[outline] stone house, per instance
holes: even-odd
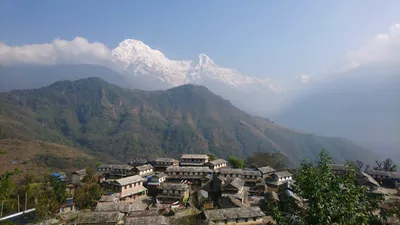
[[[166,170],[167,177],[167,181],[170,182],[180,182],[185,181],[189,182],[193,184],[203,184],[211,179],[209,176],[212,176],[212,171],[207,167],[168,167]]]
[[[137,175],[133,175],[135,176],[131,176],[111,181],[107,182],[107,181],[104,183],[108,183],[108,186],[110,190],[116,193],[119,193],[119,197],[122,201],[123,200],[131,198],[135,198],[138,196],[146,195],[147,194],[147,190],[143,185],[144,179]]]
[[[275,172],[277,171],[274,168],[267,166],[264,167],[261,167],[257,168],[258,172],[259,170],[261,174],[263,179],[267,179],[270,178],[271,175]]]
[[[148,194],[149,196],[156,197],[156,196],[158,193],[158,188],[160,185],[166,181],[167,175],[164,173],[159,173],[155,175],[151,177],[151,178],[147,184]]]
[[[161,204],[170,204],[178,201],[181,203],[186,201],[189,197],[189,185],[182,183],[164,183],[157,189],[159,190],[156,199],[157,197],[157,202]]]
[[[154,166],[154,170],[158,172],[165,172],[166,168],[171,166],[174,167],[178,167],[179,165],[179,161],[175,159],[171,158],[159,158],[155,160]]]
[[[135,166],[133,170],[135,175],[138,175],[142,177],[147,177],[153,175],[154,175],[154,173],[153,166],[149,164],[144,164],[146,165]]]
[[[204,166],[202,165],[208,162],[209,162],[209,158],[207,155],[203,154],[183,154],[181,158],[180,159],[180,166]]]
[[[223,159],[218,159],[211,161],[204,164],[202,165],[207,166],[212,170],[216,171],[221,168],[227,167],[227,161]]]
[[[102,172],[103,172],[109,176],[106,177],[111,178],[119,178],[131,176],[135,174],[133,169],[135,168],[133,167],[128,165],[110,164],[101,164],[97,169],[97,171]]]

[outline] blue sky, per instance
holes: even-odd
[[[356,49],[379,33],[385,33],[392,24],[400,23],[400,1],[372,1],[368,0],[306,1],[222,1],[185,1],[181,0],[155,1],[109,1],[81,0],[63,1],[45,0],[35,1],[1,0],[0,5],[0,42],[10,45],[35,44],[50,42],[56,38],[72,39],[76,36],[84,37],[91,41],[101,42],[110,48],[116,47],[118,43],[127,38],[134,38],[142,41],[153,48],[160,49],[169,59],[195,59],[199,53],[207,53],[217,64],[237,69],[247,75],[276,78],[293,77],[299,74],[316,74],[321,73],[342,59],[349,50]]]

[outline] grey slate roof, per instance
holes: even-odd
[[[214,221],[221,221],[229,219],[235,219],[257,217],[262,217],[265,215],[261,210],[259,207],[241,207],[239,208],[231,208],[221,209],[207,210],[203,211],[204,215],[205,215],[206,219]]]
[[[118,211],[116,212],[86,212],[78,215],[74,221],[73,220],[73,224],[98,224],[111,223],[115,223],[115,224],[122,220],[124,214]]]
[[[102,195],[99,201],[100,202],[117,202],[119,199],[120,194],[118,193],[113,193],[115,194],[107,195]]]
[[[258,168],[258,170],[263,174],[271,173],[276,171],[274,168],[267,166],[263,167]]]
[[[114,202],[110,203],[98,203],[94,211],[99,212],[114,212],[118,211],[120,212],[127,213],[131,211],[133,211],[132,205],[128,202]]]
[[[146,217],[127,217],[124,224],[129,225],[167,225],[169,224],[169,220],[167,217],[161,216],[148,216]]]
[[[131,176],[115,180],[115,182],[122,186],[138,182],[143,181],[145,180],[141,177],[137,175],[133,175],[135,176]]]
[[[146,165],[136,166],[136,169],[140,170],[138,171],[143,171],[153,169],[153,166],[149,164],[144,164]]]
[[[120,170],[124,169],[125,170],[132,170],[133,168],[133,167],[128,165],[112,164],[103,164],[99,166],[98,169],[107,169],[116,170]]]
[[[184,190],[188,190],[189,188],[190,187],[186,184],[176,183],[163,183],[161,186],[162,189],[173,190],[180,190],[180,191]]]
[[[287,171],[281,171],[279,172],[275,172],[274,174],[278,177],[290,177],[293,175]]]
[[[212,171],[207,167],[168,167],[166,170],[167,174],[169,172],[196,172],[211,173]]]
[[[235,175],[237,174],[242,175],[243,170],[241,169],[224,168],[223,169],[222,167],[219,171],[220,174],[235,174]]]
[[[214,166],[222,164],[227,163],[227,161],[223,159],[217,159],[215,160],[209,162],[209,163],[214,165]]]
[[[238,189],[244,188],[243,187],[245,183],[246,182],[241,179],[236,177],[235,177],[231,179],[226,179],[225,184],[224,182],[223,187],[225,187],[229,185],[231,185]]]
[[[358,180],[359,184],[364,185],[368,183],[370,183],[378,187],[380,186],[378,182],[371,176],[365,173],[361,173],[361,177]]]
[[[157,161],[155,162],[172,162],[170,163],[174,162],[178,162],[178,160],[171,158],[159,158],[155,160]]]
[[[209,157],[205,154],[183,154],[181,158],[182,159],[208,159]]]

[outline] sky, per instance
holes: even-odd
[[[57,38],[71,40],[78,36],[86,38],[90,42],[99,42],[111,49],[116,47],[118,43],[128,38],[137,39],[162,52],[170,59],[195,59],[201,53],[205,53],[218,64],[227,67],[234,68],[247,75],[283,79],[301,74],[314,75],[324,73],[334,67],[351,51],[355,51],[371,41],[377,34],[388,33],[391,26],[400,23],[400,1],[373,1],[369,0],[301,1],[253,1],[223,0],[186,1],[180,0],[158,1],[153,0],[139,1],[118,0],[120,1],[76,0],[66,1],[42,0],[38,1],[2,0],[0,4],[0,41],[9,46],[49,43]]]

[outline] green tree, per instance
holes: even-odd
[[[81,186],[80,185],[76,191],[75,190],[74,200],[77,205],[80,209],[84,209],[88,208],[90,209],[95,207],[98,200],[102,195],[104,192],[100,185],[99,185],[97,181],[98,177],[96,176],[94,171],[90,168],[86,168],[86,175]]]
[[[228,160],[228,163],[234,168],[243,168],[244,166],[245,165],[243,160],[238,158],[234,156],[230,156]]]
[[[366,188],[356,184],[356,177],[357,173],[356,169],[352,164],[346,165],[346,173],[342,175],[335,174],[331,166],[333,162],[331,158],[327,152],[323,150],[319,155],[319,160],[315,163],[307,162],[303,162],[298,172],[295,177],[296,181],[293,185],[293,192],[301,199],[303,199],[303,207],[291,207],[284,209],[280,208],[274,211],[274,218],[281,224],[293,224],[293,220],[297,224],[324,224],[328,225],[333,224],[359,225],[368,224],[373,224],[372,221],[380,221],[381,219],[378,215],[374,214],[379,208],[379,204],[382,199],[373,199],[368,197]]]
[[[210,161],[216,160],[216,158],[213,154],[209,154],[206,156],[208,156]]]
[[[57,178],[53,176],[47,176],[47,183],[43,184],[37,188],[36,196],[37,196],[36,203],[37,201],[36,208],[36,213],[40,219],[45,219],[53,215],[58,211],[61,204],[65,203],[67,195],[65,182],[61,181]]]

